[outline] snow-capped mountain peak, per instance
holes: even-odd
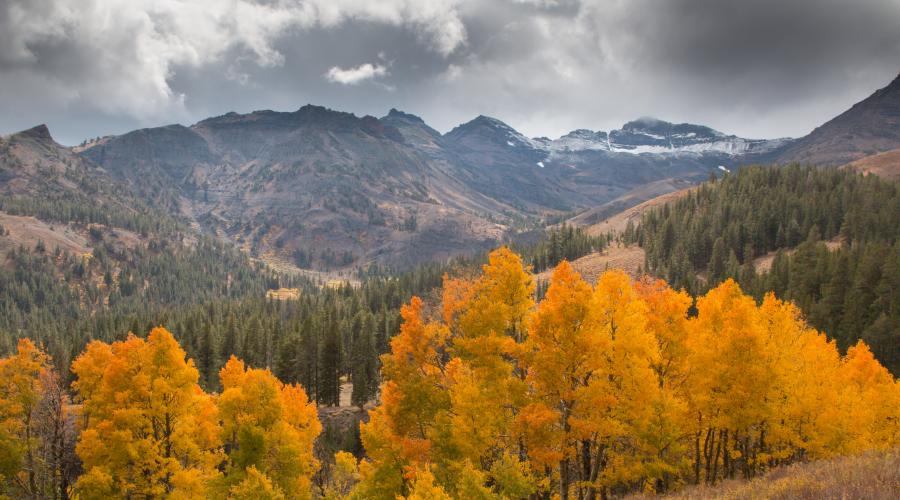
[[[607,132],[577,129],[555,140],[542,142],[544,149],[553,152],[593,150],[602,150],[611,152],[640,154],[647,153],[661,154],[684,153],[704,153],[734,155],[750,152],[762,152],[770,150],[784,143],[785,139],[771,140],[760,140],[746,139],[726,134],[705,126],[685,123],[677,124],[650,117],[643,117],[636,120],[628,122],[618,129]]]
[[[766,153],[784,144],[786,139],[768,140],[753,140],[725,134],[706,126],[686,123],[677,124],[654,118],[644,117],[626,123],[620,128],[608,132],[585,129],[576,129],[556,139],[551,140],[545,137],[529,138],[502,121],[488,116],[481,115],[455,128],[442,137],[448,143],[460,146],[471,152],[479,152],[491,156],[481,156],[485,164],[491,164],[504,155],[511,155],[540,167],[555,165],[567,165],[581,161],[576,157],[598,153],[669,156],[733,156]]]

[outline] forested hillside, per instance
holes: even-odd
[[[65,379],[69,376],[66,367],[90,340],[120,340],[129,332],[144,332],[162,323],[169,328],[197,362],[202,387],[218,389],[217,372],[230,355],[237,355],[252,365],[270,367],[286,380],[303,382],[312,398],[325,405],[337,405],[339,377],[354,381],[354,402],[361,404],[371,398],[377,385],[378,356],[387,350],[388,340],[398,331],[399,307],[414,294],[421,295],[440,285],[442,274],[458,267],[471,268],[483,255],[470,260],[456,259],[444,264],[424,264],[400,275],[374,267],[358,275],[359,286],[323,287],[307,278],[272,271],[225,243],[196,233],[181,223],[135,201],[136,210],[123,211],[91,203],[64,190],[56,197],[0,197],[0,212],[9,227],[0,227],[0,335],[0,354],[14,351],[18,337],[28,337],[44,346]],[[586,236],[579,228],[563,227],[539,237],[535,243],[522,246],[536,270],[603,248],[606,238]],[[21,237],[35,231],[38,222],[50,237],[74,236],[81,243],[74,249],[39,239],[27,244]],[[267,290],[283,286],[299,288],[299,300],[282,302],[263,299]],[[129,191],[122,186],[118,198],[127,198]]]
[[[211,377],[201,348],[194,359],[166,328],[153,328],[146,338],[131,335],[112,342],[93,341],[73,362],[71,392],[42,349],[26,338],[0,365],[0,492],[16,497],[61,498],[172,497],[304,499],[309,498],[524,498],[533,496],[592,499],[636,493],[676,491],[686,484],[712,484],[737,477],[749,479],[786,464],[896,447],[900,429],[900,386],[861,341],[841,356],[835,345],[803,321],[796,307],[769,294],[760,305],[730,279],[696,300],[651,278],[634,283],[621,271],[606,272],[592,288],[564,262],[557,266],[544,299],[536,301],[534,280],[519,256],[504,247],[492,253],[480,274],[444,278],[441,297],[413,298],[401,309],[402,323],[382,361],[380,403],[361,426],[362,458],[341,450],[333,456],[316,442],[323,430],[313,400],[303,385],[311,383],[304,370],[293,371],[286,353],[279,380],[260,358],[248,363],[232,356]],[[222,313],[200,308],[173,323],[189,325],[203,315],[219,318],[253,314],[250,308]],[[277,322],[260,327],[275,333],[288,305],[264,304],[262,311]],[[299,302],[296,307],[334,307],[328,302],[352,299],[354,291],[344,287],[319,304]],[[289,343],[301,347],[303,333]],[[354,341],[381,342],[364,336]]]
[[[124,249],[101,241],[96,242],[90,255],[76,255],[39,244],[34,248],[15,247],[5,255],[4,265],[0,270],[0,348],[8,353],[18,337],[27,336],[45,344],[56,359],[69,360],[91,339],[112,339],[123,334],[120,326],[132,315],[230,297],[262,296],[277,280],[274,274],[264,268],[253,265],[241,253],[210,240],[202,239],[191,246],[183,246],[167,240],[151,240],[145,248]]]
[[[217,373],[229,356],[237,355],[254,366],[270,367],[286,380],[302,381],[313,398],[327,405],[337,404],[339,377],[346,376],[356,383],[354,399],[363,402],[372,397],[377,381],[378,358],[398,329],[399,306],[413,294],[425,294],[440,284],[442,274],[457,265],[471,265],[455,261],[446,265],[427,265],[394,277],[375,275],[363,278],[359,286],[323,287],[307,279],[276,274],[264,266],[253,264],[242,253],[203,237],[190,246],[151,240],[147,248],[124,248],[105,243],[102,236],[89,255],[76,255],[46,248],[12,248],[0,273],[0,353],[13,352],[18,338],[27,337],[42,345],[66,379],[66,367],[90,340],[121,341],[128,332],[147,332],[152,326],[167,325],[198,364],[201,386],[218,389]],[[299,299],[286,301],[265,299],[266,291],[281,285],[298,287]]]
[[[0,325],[0,353],[12,352],[19,337],[28,337],[43,345],[65,377],[69,376],[66,367],[91,339],[114,340],[131,331],[146,331],[147,323],[122,325],[134,316],[207,301],[262,296],[267,289],[294,281],[253,263],[234,247],[198,233],[178,219],[158,209],[72,151],[55,143],[44,126],[0,139]]]
[[[671,203],[646,213],[637,227],[629,226],[623,236],[627,242],[636,242],[646,250],[646,270],[667,280],[674,286],[699,294],[732,277],[759,300],[768,291],[797,304],[811,323],[834,338],[844,350],[863,338],[892,373],[900,373],[900,278],[900,191],[897,183],[840,169],[820,169],[795,165],[781,168],[749,167],[705,185]],[[753,260],[776,252],[769,270],[756,270]],[[824,243],[829,240],[840,245],[829,250]]]
[[[609,244],[609,235],[603,235],[593,236],[589,235],[581,228],[570,225],[564,224],[557,228],[552,226],[534,245],[526,245],[516,246],[516,250],[520,252],[527,263],[531,265],[532,271],[538,273],[556,266],[564,260],[571,261],[590,253],[602,251]]]

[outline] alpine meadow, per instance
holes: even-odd
[[[705,499],[892,499],[900,497],[900,77],[899,0],[820,1],[390,0],[363,2],[352,0],[9,0],[0,4],[0,499],[518,500]]]

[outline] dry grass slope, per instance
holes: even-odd
[[[843,168],[852,169],[858,172],[866,174],[874,174],[887,180],[894,181],[900,180],[900,148],[893,150],[865,157],[841,167]]]
[[[759,272],[765,271],[766,272],[770,271],[773,263],[778,251],[771,251],[764,255],[754,259],[753,264],[755,269]],[[830,240],[824,242],[826,246],[829,250],[834,251],[838,249],[843,245],[844,239],[842,236],[838,236]],[[790,248],[786,249],[782,249],[785,255],[791,255],[797,250],[794,248]]]
[[[297,288],[281,288],[277,289],[271,289],[266,292],[266,298],[272,300],[281,300],[279,301],[295,300],[299,299],[300,295],[300,290]]]
[[[792,465],[775,469],[764,475],[751,481],[731,480],[713,486],[691,487],[663,498],[678,499],[856,499],[886,500],[900,498],[900,450],[896,449],[884,452],[873,452],[862,455]]]
[[[611,231],[615,233],[619,233],[624,232],[629,221],[636,225],[639,223],[643,214],[653,208],[658,207],[670,202],[677,200],[696,188],[695,186],[660,195],[629,208],[607,218],[591,225],[586,228],[587,233],[591,235],[601,235]],[[573,222],[577,223],[577,221],[573,219]]]
[[[602,251],[586,255],[571,262],[573,268],[581,275],[583,279],[592,284],[596,282],[600,274],[609,269],[619,269],[624,271],[634,279],[642,277],[638,270],[644,265],[645,251],[636,245],[626,246],[616,243]],[[549,281],[554,269],[549,269],[536,275],[537,281]]]
[[[91,254],[90,243],[86,237],[65,224],[53,224],[44,222],[30,216],[23,216],[11,215],[0,211],[0,224],[9,234],[4,236],[0,234],[0,256],[5,255],[6,251],[19,246],[24,246],[28,248],[34,248],[38,241],[42,241],[51,252],[57,247],[63,250],[79,255]]]

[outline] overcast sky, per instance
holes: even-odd
[[[292,111],[309,102],[356,113],[383,116],[392,106],[418,115],[442,132],[481,113],[500,118],[527,135],[555,137],[578,127],[606,131],[641,116],[704,124],[728,133],[757,138],[802,135],[888,83],[900,72],[900,0],[617,0],[67,0],[0,0],[0,133],[8,133],[46,122],[59,142],[71,145],[89,137],[178,122],[186,124],[230,111],[247,112],[258,109]]]

